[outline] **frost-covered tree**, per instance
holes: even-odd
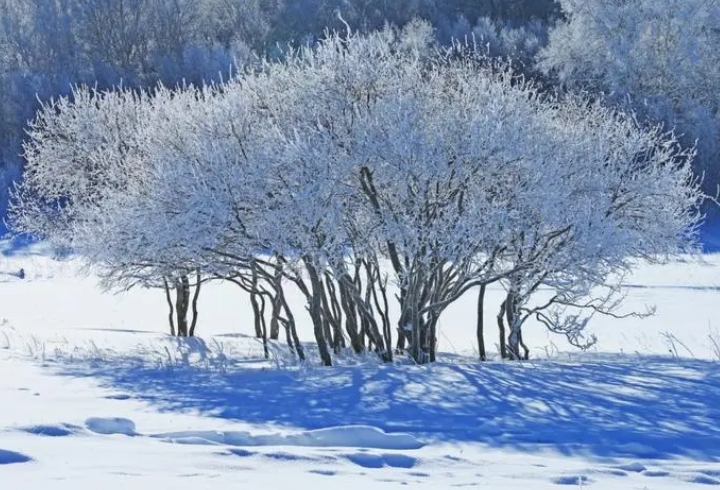
[[[177,335],[191,335],[193,328],[187,326],[186,317],[190,304],[188,275],[195,275],[197,267],[189,266],[177,249],[164,249],[162,239],[168,231],[156,209],[144,207],[152,173],[148,158],[149,138],[163,114],[145,99],[145,94],[126,91],[102,93],[82,87],[74,92],[72,98],[66,97],[46,104],[32,127],[29,140],[25,147],[26,170],[22,183],[17,189],[10,217],[15,230],[42,237],[59,247],[72,249],[93,264],[107,288],[128,288],[137,285],[161,287],[170,282],[176,291]],[[159,103],[169,93],[159,90],[152,102]],[[171,100],[180,101],[180,94],[175,94]],[[171,316],[172,329],[175,334],[174,323]],[[194,310],[193,327],[197,315]]]
[[[578,313],[569,313],[569,307],[596,313],[612,314],[619,304],[619,287],[632,259],[643,258],[653,261],[662,261],[680,251],[692,251],[696,245],[696,228],[702,217],[698,210],[704,198],[690,167],[692,153],[682,150],[675,138],[656,129],[642,129],[633,118],[582,101],[564,100],[553,110],[547,110],[536,122],[529,117],[527,131],[539,139],[537,143],[529,142],[529,148],[542,149],[542,141],[553,141],[551,153],[537,152],[532,168],[515,172],[508,206],[516,209],[513,235],[508,244],[505,257],[519,269],[503,280],[508,294],[501,308],[510,329],[507,352],[501,340],[501,354],[520,358],[521,328],[525,320],[534,315],[553,331],[566,334],[573,345],[584,348],[594,342],[583,338],[582,329],[586,323]],[[550,287],[553,292],[549,300],[540,305],[528,306],[540,286]],[[666,196],[674,196],[672,205],[667,207]],[[535,194],[539,191],[543,194],[540,201]]]
[[[333,103],[325,103],[322,92],[309,97],[305,130],[297,120],[292,125],[295,145],[307,154],[295,156],[292,162],[332,162],[331,174],[323,167],[315,169],[323,194],[344,185],[355,190],[349,194],[336,193],[334,198],[364,219],[372,234],[362,233],[354,252],[361,254],[360,242],[389,260],[400,292],[401,334],[410,333],[413,357],[421,361],[434,356],[435,324],[443,309],[471,287],[532,270],[539,271],[522,282],[528,298],[538,282],[560,284],[565,304],[625,265],[623,257],[669,252],[684,244],[699,216],[696,211],[701,197],[687,165],[688,159],[665,134],[639,129],[632,119],[580,103],[546,100],[505,72],[498,74],[471,59],[454,62],[426,56],[428,39],[421,29],[409,29],[397,39],[374,36],[348,40],[332,39],[310,54],[307,76],[327,77],[321,84]],[[330,243],[344,243],[337,233],[338,220],[328,220],[333,197],[329,194],[322,201],[322,213],[302,220],[328,226],[319,235]],[[672,194],[677,200],[660,222],[652,209]],[[607,227],[608,238],[601,249],[585,226]],[[597,196],[606,196],[619,206],[599,211]],[[640,188],[636,181],[651,178],[659,187]],[[511,246],[520,239],[520,261],[512,255]],[[320,255],[333,257],[323,242]],[[588,182],[598,182],[598,187],[588,192]],[[301,196],[319,196],[312,188]],[[628,222],[609,218],[629,215]],[[348,243],[352,243],[354,230],[348,230]]]
[[[332,351],[340,352],[347,336],[356,353],[372,348],[385,361],[392,360],[393,321],[397,324],[400,350],[407,346],[415,362],[435,361],[438,319],[445,309],[471,289],[500,281],[509,289],[504,308],[509,326],[508,353],[518,359],[523,321],[534,313],[552,329],[578,340],[577,316],[563,316],[558,308],[585,306],[609,312],[614,303],[594,295],[593,288],[627,266],[628,257],[671,255],[693,244],[701,195],[689,169],[689,157],[669,134],[640,128],[632,118],[575,99],[548,99],[504,67],[485,62],[471,49],[437,50],[428,23],[414,23],[401,30],[389,28],[375,34],[331,34],[316,46],[288,52],[282,60],[268,61],[222,85],[198,89],[106,93],[84,90],[46,107],[33,127],[26,150],[29,168],[26,181],[19,187],[13,214],[16,229],[43,234],[77,250],[102,269],[110,285],[156,284],[171,277],[184,292],[193,273],[231,280],[251,294],[258,335],[267,340],[264,304],[271,304],[271,332],[284,324],[289,345],[302,357],[292,310],[285,299],[284,284],[293,283],[305,296],[322,364],[332,365]],[[557,291],[553,300],[540,310],[529,302],[541,284]],[[397,301],[399,318],[390,318],[390,301]]]

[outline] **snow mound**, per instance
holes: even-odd
[[[631,462],[629,463],[623,464],[615,466],[615,468],[629,472],[633,472],[640,473],[645,471],[648,469],[644,465],[638,462]]]
[[[19,463],[23,463],[28,462],[32,460],[30,457],[18,452],[0,449],[0,465],[14,464]]]
[[[169,442],[183,444],[221,445],[253,447],[264,446],[330,447],[345,447],[392,450],[415,450],[425,446],[413,436],[405,433],[387,433],[376,427],[356,425],[358,426],[342,426],[301,432],[292,434],[267,434],[255,435],[247,432],[233,431],[222,432],[218,431],[187,431],[157,434],[152,436]]]
[[[643,472],[642,471],[642,475],[648,477],[655,478],[659,478],[666,477],[670,476],[670,472],[665,470],[647,470]]]
[[[119,434],[131,436],[137,435],[135,423],[131,420],[123,418],[107,418],[93,417],[88,419],[84,422],[88,430],[97,434],[110,435],[115,434]]]

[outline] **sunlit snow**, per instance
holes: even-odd
[[[198,338],[181,340],[166,335],[166,313],[162,290],[135,290],[117,295],[100,292],[93,277],[83,277],[75,261],[55,262],[38,247],[1,258],[0,370],[0,489],[124,489],[129,487],[158,489],[249,488],[434,488],[548,489],[566,485],[606,489],[678,489],[720,484],[720,323],[717,319],[720,256],[707,255],[704,263],[690,262],[664,266],[639,264],[627,290],[626,311],[657,305],[657,315],[647,319],[596,318],[589,327],[600,339],[593,351],[581,354],[533,323],[526,326],[526,341],[533,351],[529,362],[475,362],[475,302],[471,294],[447,312],[439,325],[440,361],[434,365],[381,365],[373,358],[342,354],[334,368],[321,368],[309,342],[310,362],[300,366],[280,343],[273,345],[269,362],[262,358],[262,345],[252,337],[252,318],[248,301],[237,287],[211,283],[202,291]],[[498,333],[486,326],[486,342],[492,352]],[[312,330],[300,317],[303,340],[311,341]],[[491,290],[488,304],[500,304],[501,290]],[[487,311],[489,326],[496,311]],[[23,267],[25,279],[14,275]]]

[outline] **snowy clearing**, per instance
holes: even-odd
[[[532,351],[530,362],[474,362],[474,299],[471,295],[440,318],[440,362],[434,365],[380,365],[375,359],[346,356],[334,368],[321,368],[309,346],[312,362],[299,367],[280,344],[274,345],[270,361],[262,359],[262,345],[252,337],[252,322],[245,296],[231,286],[209,284],[200,300],[199,338],[180,340],[166,335],[166,312],[161,291],[136,290],[121,295],[101,294],[92,278],[79,276],[76,262],[53,262],[41,251],[3,257],[0,270],[9,273],[25,268],[25,280],[5,273],[0,284],[4,301],[0,317],[0,474],[4,488],[72,489],[125,488],[128,484],[183,489],[222,485],[270,489],[290,480],[299,488],[479,487],[504,489],[551,488],[566,485],[606,489],[671,489],[720,484],[720,364],[716,345],[719,325],[713,322],[720,282],[716,278],[720,257],[707,256],[705,264],[689,263],[658,267],[641,265],[629,283],[626,309],[657,305],[657,315],[646,320],[598,318],[589,326],[600,338],[593,352],[581,353],[565,347],[564,339],[544,333],[538,325],[528,325],[526,336]],[[488,328],[485,336],[492,352],[497,333]],[[310,341],[312,330],[301,322],[300,335]],[[502,296],[500,290],[488,292],[492,302]]]

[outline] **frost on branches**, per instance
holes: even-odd
[[[289,346],[302,360],[305,354],[297,334],[296,316],[284,295],[289,283],[304,293],[322,363],[331,366],[334,355],[348,348],[357,353],[373,351],[385,362],[406,351],[418,364],[436,360],[438,318],[460,296],[479,289],[478,339],[482,359],[486,286],[500,282],[508,292],[497,319],[503,330],[501,356],[522,359],[522,325],[532,317],[581,348],[593,343],[581,331],[593,313],[614,314],[620,281],[632,258],[663,260],[694,249],[702,194],[689,168],[693,154],[682,149],[672,135],[642,128],[630,117],[581,100],[548,98],[501,66],[489,64],[470,49],[436,50],[428,24],[417,23],[399,31],[391,28],[368,36],[331,34],[314,48],[288,52],[282,61],[263,63],[223,85],[139,94],[127,91],[100,93],[84,88],[45,107],[34,124],[26,149],[27,174],[17,191],[11,218],[15,228],[72,248],[101,271],[107,287],[176,286],[186,312],[190,286],[212,279],[233,281],[251,296],[257,335],[265,341],[284,333]],[[540,286],[551,287],[554,296],[543,305],[533,301]]]

